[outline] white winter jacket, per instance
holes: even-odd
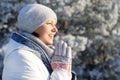
[[[2,80],[71,80],[71,78],[66,74],[68,73],[62,70],[57,69],[52,72],[52,73],[51,75],[42,61],[40,57],[36,56],[41,54],[39,52],[34,50],[23,44],[19,43],[12,39],[10,39],[9,43],[8,43],[5,55],[4,62],[4,67],[3,71]],[[35,42],[35,39],[32,38],[37,38],[33,36],[27,33],[27,34],[24,35],[29,36],[27,38],[38,44],[41,46],[42,45],[38,43],[40,42],[40,43],[42,42],[37,39]],[[47,46],[42,43],[44,48],[48,48]],[[47,54],[50,58],[51,53],[47,53]],[[49,52],[49,51],[48,49],[42,49],[44,50],[48,50],[48,51],[45,52]],[[26,38],[25,36],[21,36],[24,37]]]

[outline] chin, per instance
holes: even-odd
[[[52,42],[47,42],[46,45],[52,45],[53,44],[53,40]]]

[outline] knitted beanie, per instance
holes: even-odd
[[[18,26],[17,26],[19,30],[31,33],[33,32],[39,27],[46,21],[49,19],[55,19],[57,23],[57,17],[55,12],[50,8],[41,4],[28,4],[28,5],[22,8],[19,13],[18,18],[17,17],[18,23],[17,22]]]

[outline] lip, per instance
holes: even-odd
[[[49,34],[50,37],[54,37],[54,34]]]

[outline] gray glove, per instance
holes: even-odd
[[[55,54],[52,59],[51,65],[52,65],[53,70],[58,69],[62,69],[67,71],[69,75],[70,73],[71,75],[71,65],[72,61],[71,52],[71,47],[67,45],[68,44],[63,41],[58,41],[60,42],[56,42],[55,45]]]

